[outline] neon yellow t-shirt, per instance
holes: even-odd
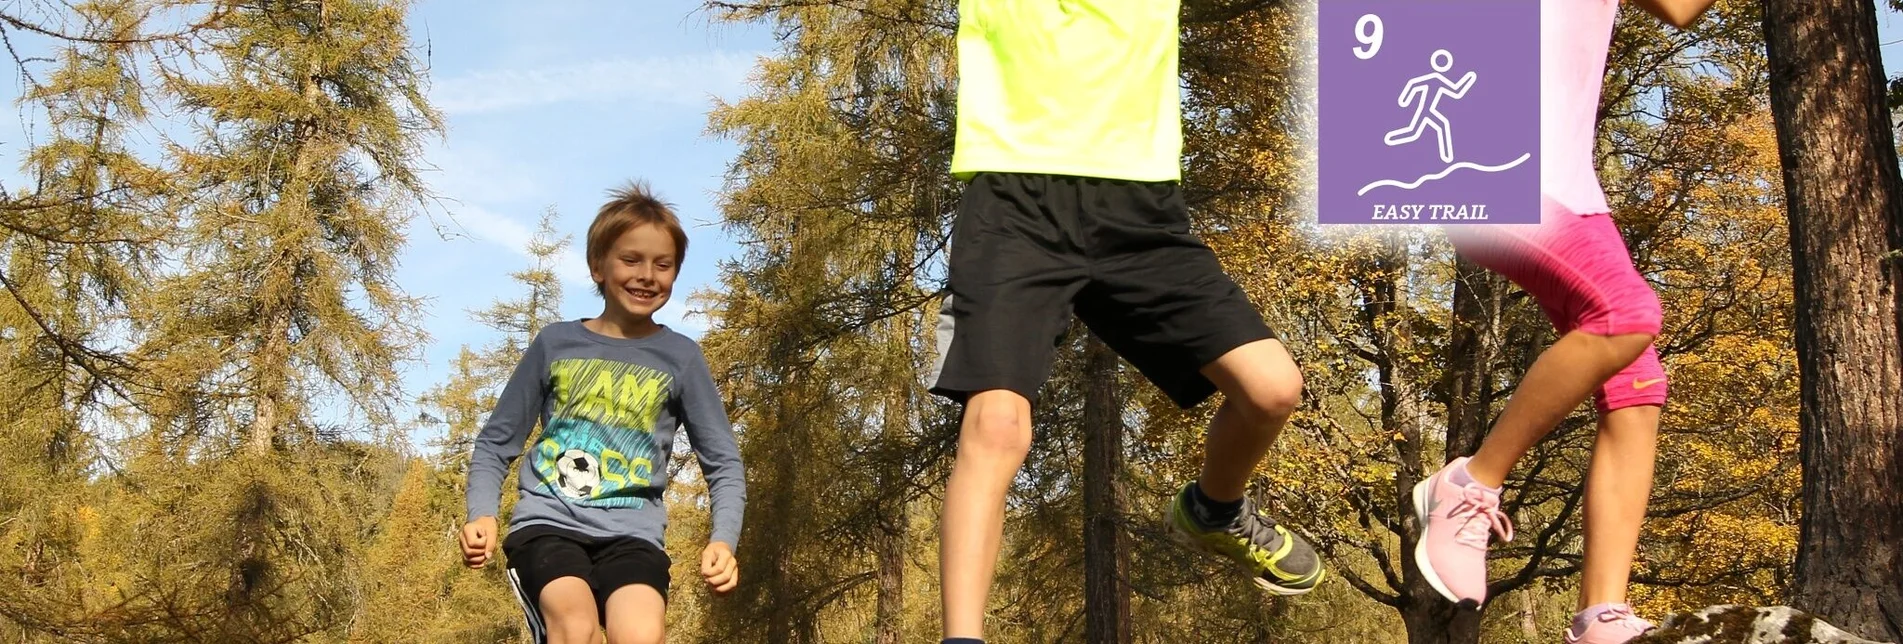
[[[962,180],[978,172],[1039,173],[1137,181],[1179,181],[1182,143],[1178,73],[1178,0],[960,0],[957,38],[959,77],[955,150],[950,168]]]

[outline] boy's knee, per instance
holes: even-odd
[[[1225,396],[1224,406],[1253,424],[1271,423],[1287,417],[1300,405],[1304,383],[1301,371],[1287,351],[1276,340],[1266,340],[1248,344],[1233,350],[1201,371]]]
[[[663,628],[657,624],[650,627],[634,626],[609,630],[607,640],[608,644],[659,644],[664,641]]]
[[[1021,458],[1028,453],[1031,441],[1031,433],[1028,420],[1028,402],[1014,393],[993,391],[980,393],[972,397],[968,404],[960,437],[961,451],[974,450],[986,457]]]
[[[1291,360],[1270,361],[1257,377],[1245,380],[1240,392],[1230,399],[1244,415],[1257,422],[1266,422],[1276,419],[1285,419],[1300,405],[1304,382],[1300,370]]]
[[[546,630],[550,644],[598,644],[600,636],[598,611],[592,591],[580,577],[564,576],[549,582],[539,593],[539,614]]]
[[[597,621],[582,618],[577,616],[563,618],[551,617],[545,625],[550,644],[594,644],[599,641],[600,633]]]

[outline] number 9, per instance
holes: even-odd
[[[1356,39],[1366,47],[1354,47],[1354,52],[1357,58],[1364,60],[1374,57],[1380,48],[1383,41],[1383,24],[1380,18],[1374,14],[1366,14],[1359,19],[1356,26]]]

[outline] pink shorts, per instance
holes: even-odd
[[[1541,224],[1511,225],[1469,225],[1444,227],[1458,254],[1508,278],[1534,297],[1561,335],[1576,330],[1596,335],[1657,334],[1661,331],[1662,308],[1655,292],[1637,271],[1617,227],[1607,214],[1576,215],[1549,199],[1543,199]],[[1596,404],[1601,412],[1640,405],[1663,405],[1667,391],[1666,378],[1654,347],[1648,347],[1637,360],[1606,382],[1599,391]]]

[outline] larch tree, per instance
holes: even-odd
[[[127,521],[152,534],[178,535],[180,551],[144,562],[149,578],[166,580],[162,599],[197,617],[176,627],[241,639],[299,637],[343,631],[352,615],[365,547],[356,537],[381,519],[404,464],[361,440],[363,427],[393,427],[392,409],[401,399],[397,367],[408,360],[423,336],[415,324],[418,304],[393,281],[407,223],[424,206],[427,193],[417,172],[422,147],[441,122],[424,98],[424,71],[408,38],[405,3],[374,0],[257,0],[216,4],[216,23],[191,40],[191,66],[163,66],[163,91],[191,119],[190,140],[168,142],[167,152],[177,160],[179,193],[172,205],[182,216],[173,269],[140,299],[138,359],[145,361],[160,392],[150,397],[152,449],[137,476],[196,483],[147,498],[165,514],[206,516],[212,520],[172,526],[149,516]]]

